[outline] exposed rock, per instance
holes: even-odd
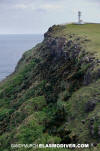
[[[86,85],[90,84],[92,80],[91,73],[91,71],[87,71],[85,75],[84,74],[84,79],[83,84]]]
[[[79,37],[75,40],[79,41],[81,39]]]
[[[67,43],[67,47],[70,47],[73,43],[72,39],[71,41],[70,39]]]
[[[97,60],[97,63],[100,63],[100,60]]]
[[[46,42],[47,49],[48,47],[51,51],[50,50],[51,55],[55,57],[59,57],[64,56],[64,50],[66,39],[62,37],[63,38],[48,38],[48,40]]]
[[[90,100],[92,101],[88,101],[85,105],[85,112],[88,112],[93,111],[96,105],[96,102],[98,101],[94,100]]]
[[[55,29],[59,28],[57,29],[62,28],[58,25],[53,25],[53,26],[48,29],[48,30],[44,35],[44,39],[49,39],[47,38],[51,37],[52,33],[55,28],[57,28]]]
[[[98,136],[100,136],[100,125],[98,128]]]
[[[93,143],[93,146],[96,147],[97,145],[97,143]]]
[[[94,135],[95,132],[94,131],[94,125],[90,125],[90,133],[93,137]]]
[[[90,119],[90,125],[93,125],[95,120],[94,116],[93,118]]]
[[[81,124],[85,124],[85,120],[80,121],[83,123]]]

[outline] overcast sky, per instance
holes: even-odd
[[[12,34],[17,33],[17,34],[21,33],[25,34],[29,33],[33,34],[40,33],[44,33],[48,28],[54,24],[59,24],[64,23],[73,22],[77,21],[77,14],[78,10],[82,11],[82,19],[87,22],[100,22],[100,0],[0,0],[0,34]]]

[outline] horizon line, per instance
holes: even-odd
[[[44,33],[0,33],[0,35],[44,35]]]

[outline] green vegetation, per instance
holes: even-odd
[[[100,24],[90,24],[80,25],[70,24],[68,25],[62,25],[54,26],[48,30],[48,31],[44,36],[44,41],[40,44],[25,53],[19,62],[15,70],[15,72],[6,79],[0,83],[0,151],[12,151],[11,144],[63,144],[94,143],[96,146],[88,149],[75,149],[75,151],[96,151],[100,150],[100,60]],[[52,148],[44,149],[31,149],[24,149],[26,151],[49,151],[53,150],[54,151],[71,151],[71,149],[50,149]],[[23,151],[24,148],[14,149],[18,151]]]
[[[79,25],[71,24],[67,24],[69,25],[64,25],[57,27],[55,27],[53,34],[53,36],[62,36],[66,37],[66,39],[70,38],[72,39],[78,36],[84,39],[85,37],[88,42],[85,46],[85,50],[90,52],[94,54],[97,58],[100,58],[100,24],[87,24]],[[75,35],[73,36],[72,37],[71,36],[71,35]],[[84,45],[83,43],[82,46]]]

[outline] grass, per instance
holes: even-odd
[[[65,102],[66,110],[68,110],[68,117],[72,117],[74,119],[69,121],[68,126],[70,129],[74,129],[74,133],[75,131],[76,135],[80,135],[79,139],[83,142],[88,139],[89,139],[90,142],[93,142],[94,140],[95,139],[91,137],[89,133],[89,127],[88,129],[89,121],[90,119],[98,117],[98,121],[95,121],[98,126],[99,126],[100,122],[99,120],[100,116],[100,100],[99,102],[100,98],[100,92],[99,94],[100,86],[100,80],[98,80],[98,81],[94,83],[89,85],[90,86],[83,87],[74,93],[73,94],[72,96],[66,104]],[[96,105],[94,110],[88,113],[85,112],[85,107],[87,102],[92,100],[96,100],[98,101],[97,105]],[[86,121],[85,122],[85,124],[82,124],[82,120]],[[94,137],[96,137],[96,141],[100,138],[96,136]]]
[[[83,43],[83,45],[86,52],[87,51],[91,53],[93,53],[96,58],[100,59],[100,24],[88,24],[78,25],[72,24],[68,24],[66,25],[62,25],[62,26],[57,28],[56,26],[54,32],[53,30],[53,35],[54,37],[58,36],[62,36],[66,37],[67,41],[69,39],[77,38],[75,37],[80,37],[84,39],[87,38],[85,39],[89,40],[87,44],[84,45]],[[74,33],[75,35],[71,37],[73,38],[69,38],[70,35],[73,35]]]

